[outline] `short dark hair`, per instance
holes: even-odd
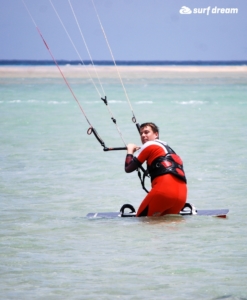
[[[140,125],[140,129],[141,129],[147,126],[150,126],[151,128],[154,133],[158,133],[159,135],[159,129],[157,125],[151,122],[148,122],[144,123]]]

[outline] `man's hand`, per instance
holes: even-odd
[[[128,144],[127,147],[127,154],[132,154],[138,150],[140,149],[140,147],[134,144]]]

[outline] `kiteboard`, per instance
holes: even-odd
[[[204,210],[200,210],[195,208],[194,205],[190,204],[191,203],[186,203],[184,207],[180,212],[179,215],[184,216],[196,216],[194,215],[203,216],[212,216],[217,217],[226,218],[227,215],[229,211],[229,209],[222,209]],[[86,217],[91,219],[94,218],[108,218],[129,217],[136,217],[136,213],[134,207],[130,204],[124,204],[120,210],[119,212],[104,212],[88,213]],[[125,209],[130,209],[130,211],[125,213]]]

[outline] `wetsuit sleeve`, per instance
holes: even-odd
[[[137,156],[136,157],[140,163],[141,164],[143,164],[146,160],[148,165],[152,165],[150,164],[158,157],[166,155],[166,153],[164,149],[164,147],[162,147],[155,141],[148,141],[142,146]]]
[[[132,172],[138,168],[139,166],[140,168],[141,163],[139,162],[137,158],[135,158],[132,154],[128,154],[126,155],[125,164],[125,172],[128,173]]]

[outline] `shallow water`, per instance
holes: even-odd
[[[162,137],[183,159],[188,181],[189,194],[187,200],[200,209],[230,208],[228,219],[209,217],[175,217],[128,219],[85,219],[87,212],[116,211],[125,203],[131,203],[137,208],[145,194],[142,190],[136,174],[125,174],[123,170],[125,151],[105,152],[95,138],[86,134],[88,125],[78,107],[60,78],[0,78],[0,118],[1,122],[0,143],[1,179],[0,183],[1,213],[0,259],[1,269],[0,294],[2,299],[148,299],[247,299],[246,285],[247,269],[246,196],[247,192],[246,177],[247,118],[246,77],[239,77],[233,74],[232,78],[215,75],[206,79],[197,75],[193,78],[181,77],[152,79],[144,73],[142,78],[126,78],[125,85],[137,119],[140,123],[151,120],[159,125]],[[124,146],[105,108],[87,79],[70,79],[71,85],[79,99],[90,121],[108,146]],[[139,143],[137,131],[131,120],[132,115],[117,78],[105,78],[103,81],[111,109],[123,134],[126,143],[132,142]]]

